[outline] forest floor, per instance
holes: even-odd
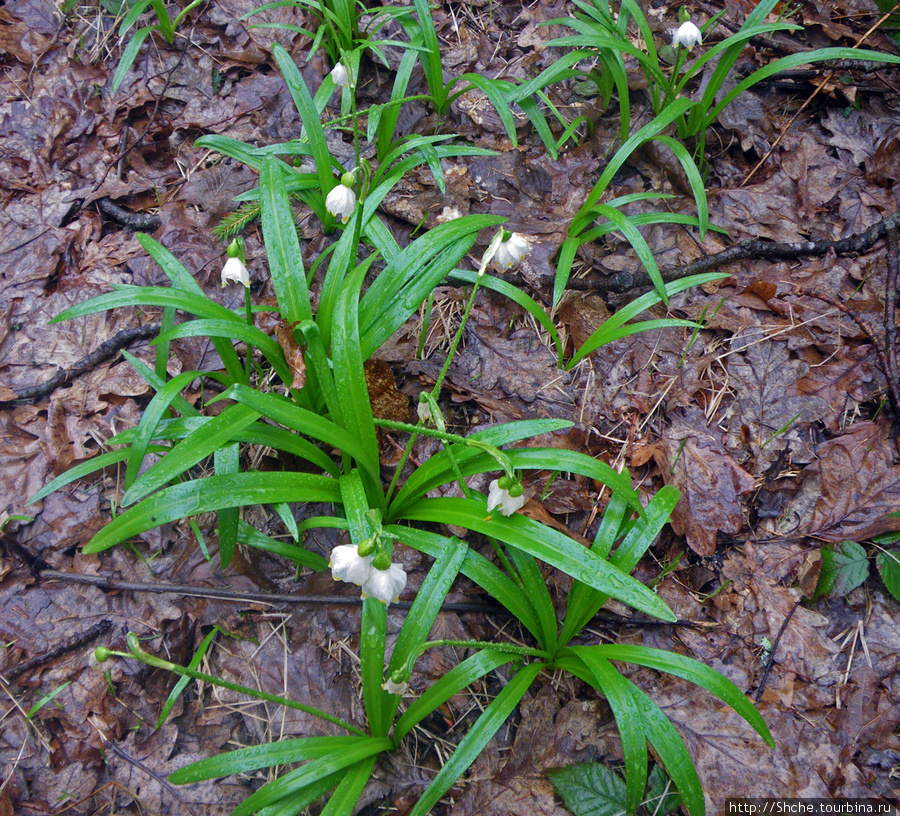
[[[162,727],[153,729],[176,677],[132,661],[91,662],[97,644],[121,648],[128,630],[152,638],[148,647],[186,665],[211,627],[221,627],[204,665],[232,681],[289,696],[363,722],[357,675],[358,606],[323,603],[310,606],[192,597],[189,587],[331,596],[342,593],[327,573],[299,575],[276,557],[239,557],[226,574],[205,557],[186,523],[165,526],[97,557],[80,549],[108,520],[118,493],[117,473],[75,483],[31,506],[25,502],[54,476],[100,452],[104,440],[137,422],[152,393],[127,362],[115,356],[41,398],[14,402],[16,394],[80,360],[118,332],[159,318],[150,310],[119,310],[51,326],[52,317],[118,283],[164,285],[164,275],[102,201],[160,218],[153,233],[216,299],[240,308],[238,287],[219,288],[225,245],[211,233],[238,194],[256,185],[254,172],[193,145],[201,134],[223,134],[260,146],[299,137],[301,125],[269,48],[275,39],[291,51],[311,89],[331,70],[321,52],[307,63],[310,40],[288,31],[247,27],[252,0],[210,0],[187,16],[172,47],[151,37],[116,95],[108,91],[122,48],[115,19],[95,1],[8,0],[0,10],[0,248],[0,497],[0,510],[34,519],[6,523],[0,553],[0,814],[226,814],[261,782],[255,775],[176,788],[164,779],[175,768],[236,746],[325,732],[314,718],[191,683]],[[704,330],[665,329],[616,340],[565,373],[535,322],[500,295],[481,291],[441,401],[452,430],[465,433],[492,423],[539,417],[571,419],[574,429],[544,441],[626,467],[645,496],[670,483],[683,493],[671,523],[635,573],[657,591],[688,626],[619,627],[614,620],[596,620],[592,637],[679,651],[719,670],[756,699],[778,746],[770,751],[730,709],[682,680],[631,666],[622,668],[674,721],[696,763],[712,814],[730,797],[884,797],[900,802],[900,607],[880,579],[873,540],[900,527],[900,453],[884,367],[898,334],[884,319],[890,260],[886,240],[863,251],[784,260],[746,259],[722,267],[731,277],[671,299],[673,315],[702,321]],[[644,233],[662,269],[686,264],[748,238],[778,242],[833,241],[861,234],[897,213],[900,172],[900,71],[856,67],[785,77],[746,93],[723,114],[707,140],[710,217],[727,235],[659,224]],[[552,91],[564,112],[589,114],[595,130],[552,158],[528,128],[513,147],[492,111],[465,96],[440,123],[423,103],[403,108],[401,132],[451,132],[498,155],[458,159],[446,166],[447,192],[441,194],[427,168],[414,173],[384,202],[381,214],[401,243],[451,213],[502,214],[532,245],[514,280],[537,300],[549,305],[556,256],[571,221],[615,146],[619,116],[567,83]],[[543,773],[572,763],[621,761],[618,735],[606,704],[572,678],[546,676],[435,812],[457,816],[567,813]],[[546,40],[569,32],[540,24],[573,12],[566,2],[442,2],[434,12],[447,72],[526,80],[561,56]],[[406,813],[472,718],[503,682],[495,676],[453,701],[402,750],[381,762],[364,796],[368,813]],[[604,293],[604,279],[640,265],[625,241],[610,239],[583,248],[557,319],[572,352],[615,307],[637,296]],[[741,61],[758,66],[795,49],[854,44],[880,17],[873,2],[807,2],[791,7],[804,32],[750,43]],[[415,354],[422,323],[406,325],[380,353],[409,403],[435,379],[468,293],[442,285],[421,360]],[[597,510],[594,484],[536,474],[526,484],[526,514],[568,532],[589,536]],[[693,213],[693,203],[666,157],[647,151],[632,157],[611,185],[615,195],[651,190],[673,192],[672,210]],[[811,601],[825,547],[861,542],[869,553],[869,576],[859,587]],[[440,638],[498,637],[509,621],[492,613],[440,615]],[[46,569],[115,581],[179,584],[179,595],[105,589],[46,577]],[[251,227],[246,240],[255,298],[271,297],[259,232]],[[460,658],[440,649],[418,663],[411,690],[419,693]],[[371,65],[359,80],[360,106],[385,101],[391,83]],[[309,259],[332,241],[310,212],[299,209],[299,227]],[[180,341],[170,374],[204,367],[207,341]],[[677,18],[677,6],[655,4],[647,13],[663,39]],[[307,536],[306,547],[326,555],[338,540],[327,530]],[[736,31],[749,3],[727,4],[723,24]],[[896,43],[879,28],[866,47],[900,54]],[[383,438],[383,464],[389,473],[403,438]],[[449,600],[484,601],[476,587],[462,582]],[[351,155],[350,135],[332,130],[335,156]],[[707,21],[718,5],[690,1],[695,20]],[[301,11],[273,11],[272,20],[310,24]],[[421,575],[424,557],[404,551],[406,572]],[[634,74],[634,119],[649,114]],[[148,362],[155,352],[145,339],[129,350]],[[413,453],[420,462],[434,449],[425,439]],[[396,632],[404,612],[392,607],[388,627]],[[484,236],[469,258],[475,265],[491,236]],[[551,574],[550,589],[560,598],[567,586]]]

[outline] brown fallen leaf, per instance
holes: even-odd
[[[275,330],[276,337],[284,353],[287,362],[293,374],[293,378],[290,388],[300,390],[306,385],[306,366],[303,348],[295,339],[293,327],[283,320],[280,325],[276,325]]]
[[[698,409],[689,408],[680,413],[676,413],[665,437],[658,461],[667,482],[677,487],[683,494],[672,515],[672,527],[680,535],[685,535],[689,546],[700,555],[710,555],[715,551],[718,531],[734,534],[739,532],[745,520],[741,495],[750,492],[755,486],[755,480],[734,461],[719,439],[724,435],[717,429],[708,427],[702,412]]]

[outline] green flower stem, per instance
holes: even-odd
[[[463,334],[481,282],[479,277],[473,286],[472,292],[459,326],[442,369],[431,393],[436,399],[439,397],[441,388],[457,350]]]
[[[442,441],[442,445],[445,450],[455,476],[465,498],[473,498],[474,494],[465,481],[457,461],[454,451],[446,442]],[[423,394],[436,427],[441,432],[446,433],[446,428],[444,420],[433,394]]]
[[[250,288],[249,287],[243,287],[245,292],[245,310],[246,320],[248,327],[253,328],[254,324]],[[245,384],[250,386],[251,382],[251,377],[253,353],[253,346],[248,341],[245,362]]]
[[[360,736],[369,736],[366,732],[336,716],[296,701],[243,686],[175,664],[152,655],[141,648],[136,634],[132,632],[126,637],[130,653],[111,652],[107,654],[126,658],[133,657],[148,665],[218,686],[262,700],[305,712],[338,726],[343,729]]]
[[[392,430],[409,433],[415,436],[421,435],[426,436],[450,443],[457,443],[483,451],[496,460],[507,476],[514,477],[514,470],[511,463],[501,450],[482,441],[435,429],[382,419],[374,418],[375,425]]]

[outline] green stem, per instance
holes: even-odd
[[[125,658],[133,657],[148,665],[215,685],[262,700],[305,712],[338,726],[343,729],[360,736],[370,736],[362,730],[340,718],[310,706],[285,698],[236,684],[153,656],[141,648],[136,633],[130,632],[127,637],[130,654],[115,652],[108,653]]]
[[[455,337],[452,343],[447,357],[445,363],[431,392],[435,399],[438,399],[442,385],[457,350],[469,316],[475,300],[476,295],[481,283],[479,277],[473,286],[472,292]]]
[[[248,341],[245,363],[245,384],[249,386],[251,382],[251,377],[253,353],[253,346]],[[244,287],[245,293],[245,308],[246,322],[250,328],[254,327],[252,308],[251,295],[249,287]]]

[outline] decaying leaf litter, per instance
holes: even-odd
[[[542,443],[580,450],[628,467],[648,492],[673,483],[684,495],[671,526],[637,574],[649,583],[682,555],[657,589],[680,618],[714,626],[624,628],[598,621],[595,637],[685,652],[722,672],[751,694],[759,688],[769,648],[789,613],[759,704],[779,747],[770,752],[719,702],[672,677],[631,666],[629,678],[652,693],[685,736],[713,811],[726,796],[900,796],[899,607],[873,576],[850,596],[796,606],[823,542],[864,541],[899,526],[886,515],[900,508],[900,467],[886,384],[871,338],[882,341],[887,255],[883,241],[864,254],[731,263],[727,281],[672,298],[672,311],[706,324],[692,343],[689,330],[666,329],[616,341],[564,373],[537,327],[509,302],[485,291],[475,305],[464,347],[447,379],[448,415],[463,434],[491,422],[536,417],[570,418],[577,426]],[[272,557],[239,558],[226,577],[205,559],[186,523],[145,533],[134,547],[86,557],[78,550],[108,519],[118,480],[76,484],[28,508],[25,501],[57,473],[95,454],[110,435],[136,423],[150,391],[119,357],[38,400],[0,411],[4,510],[35,519],[5,526],[0,571],[0,633],[7,677],[28,660],[37,662],[3,686],[0,813],[227,813],[254,783],[251,778],[175,789],[164,775],[209,753],[282,737],[327,733],[320,721],[218,690],[190,688],[161,730],[152,730],[175,679],[124,660],[94,667],[90,653],[99,642],[120,646],[126,630],[156,637],[153,647],[185,665],[213,624],[224,628],[206,658],[224,677],[362,718],[347,632],[358,632],[358,611],[332,602],[300,609],[167,594],[120,592],[41,579],[43,569],[136,582],[339,595],[329,575],[296,576]],[[0,397],[7,399],[79,360],[117,332],[156,319],[152,312],[115,311],[49,327],[51,317],[117,283],[160,284],[163,277],[127,229],[97,208],[101,198],[160,217],[154,236],[187,265],[207,291],[216,290],[224,252],[211,230],[255,174],[192,146],[197,136],[217,132],[262,145],[299,136],[301,128],[268,48],[275,38],[292,51],[311,88],[331,69],[320,55],[305,65],[308,40],[238,22],[252,2],[212,1],[191,17],[173,48],[152,39],[116,96],[105,93],[120,52],[111,17],[95,5],[75,5],[66,15],[38,0],[12,0],[0,12],[4,65],[1,130],[4,197],[0,235],[6,261],[0,276]],[[708,144],[711,217],[731,238],[656,225],[645,234],[662,268],[679,266],[747,237],[787,242],[834,240],[861,233],[897,211],[897,73],[838,74],[784,135],[759,172],[742,183],[825,74],[756,89],[727,109]],[[424,169],[383,204],[383,215],[410,232],[471,211],[500,214],[534,242],[519,279],[546,303],[555,253],[614,142],[617,120],[569,85],[555,87],[557,104],[592,112],[596,131],[552,160],[524,128],[518,149],[476,96],[462,98],[442,123],[425,106],[405,108],[398,127],[420,133],[442,127],[500,155],[448,161],[444,196]],[[622,755],[608,709],[572,681],[547,678],[439,808],[448,813],[564,813],[542,772],[574,762],[614,762]],[[543,44],[561,32],[539,24],[567,14],[567,5],[486,3],[444,3],[434,12],[448,72],[529,78],[559,56]],[[406,811],[472,717],[504,681],[493,675],[420,731],[407,752],[389,757],[364,801]],[[460,305],[459,290],[440,289],[425,359],[415,359],[420,326],[407,326],[381,352],[405,395],[412,397],[437,375]],[[543,479],[526,485],[526,512],[579,538],[600,501],[591,483]],[[797,13],[804,47],[854,43],[878,17],[874,5],[803,3]],[[623,298],[573,292],[560,308],[558,321],[576,348]],[[609,240],[584,247],[572,284],[579,289],[638,264],[627,244]],[[650,152],[633,158],[615,180],[617,195],[652,189],[682,192],[683,179]],[[509,627],[495,614],[445,613],[442,636],[481,640]],[[460,657],[439,649],[421,661],[411,687],[419,691]],[[179,342],[179,370],[198,369],[212,352],[201,340]],[[248,258],[260,301],[268,297],[258,235],[249,234]],[[382,69],[373,66],[360,84],[361,103],[383,101]],[[330,241],[301,209],[298,224],[311,256]],[[751,63],[799,45],[779,35],[746,51]],[[678,11],[663,5],[648,12],[663,33]],[[422,557],[406,550],[401,554],[414,591]],[[337,539],[318,530],[307,545],[326,554]],[[897,54],[897,46],[879,30],[867,44]],[[383,440],[383,463],[395,462],[399,452],[389,436]],[[28,719],[30,707],[66,682],[66,688]],[[273,19],[304,23],[303,13],[283,8]],[[335,135],[331,150],[339,157],[351,151],[350,142]],[[155,352],[144,342],[129,349],[146,361]],[[819,296],[843,303],[870,331]],[[261,454],[259,468],[278,469],[277,458]],[[461,583],[458,601],[481,600]]]

